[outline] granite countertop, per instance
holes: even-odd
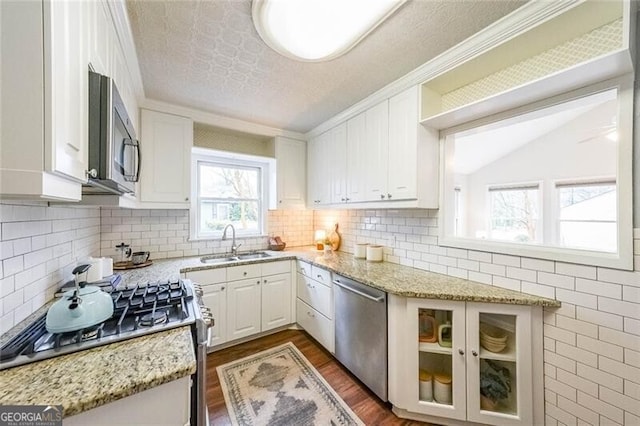
[[[12,404],[29,405],[33,404],[52,405],[62,405],[65,418],[195,373],[196,369],[195,353],[191,332],[188,326],[177,328],[70,354],[12,368],[0,372],[2,379],[0,383],[0,405]]]
[[[203,264],[198,257],[157,260],[149,267],[128,271],[121,271],[124,283],[130,284],[165,279],[169,277],[179,278],[180,273],[254,263],[269,262],[290,259],[299,259],[392,294],[409,297],[429,298],[448,300],[547,306],[560,306],[560,302],[555,300],[453,277],[386,262],[375,263],[355,258],[351,254],[340,252],[322,253],[310,248],[301,247],[286,250],[282,252],[269,252],[273,257],[252,260],[213,264]]]

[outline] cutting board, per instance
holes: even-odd
[[[335,224],[335,228],[334,229],[330,234],[328,238],[330,243],[331,248],[333,251],[337,251],[339,249],[341,241],[341,237],[338,233],[338,224]]]

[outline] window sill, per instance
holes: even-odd
[[[505,242],[446,237],[439,237],[439,246],[459,248],[487,252],[542,259],[570,263],[604,267],[616,269],[633,270],[633,258],[632,249],[623,249],[628,246],[627,241],[620,242],[621,253],[611,253],[547,246],[537,246]]]
[[[190,236],[187,240],[189,242],[214,241],[222,241],[221,236],[201,237]],[[238,240],[254,239],[263,238],[268,238],[268,235],[254,234],[250,235],[236,235],[235,239]],[[223,241],[230,241],[233,239],[230,237]]]

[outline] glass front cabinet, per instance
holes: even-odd
[[[396,414],[402,417],[438,423],[438,419],[451,419],[467,422],[498,425],[530,425],[534,423],[534,409],[539,402],[533,400],[534,389],[542,394],[542,320],[540,307],[393,297],[390,301],[389,346],[389,395]],[[539,326],[533,327],[532,313],[539,318]],[[539,343],[535,349],[539,354],[534,361],[533,342]],[[539,367],[534,378],[533,369],[537,362]]]

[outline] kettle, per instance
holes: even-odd
[[[102,291],[99,287],[95,286],[86,285],[86,281],[80,282],[80,275],[86,273],[92,265],[85,265],[77,266],[73,271],[76,288],[63,293],[62,297],[50,307],[47,313],[45,325],[48,332],[53,333],[65,333],[84,329],[100,323],[110,318],[113,314],[114,308],[112,299],[110,295]]]

